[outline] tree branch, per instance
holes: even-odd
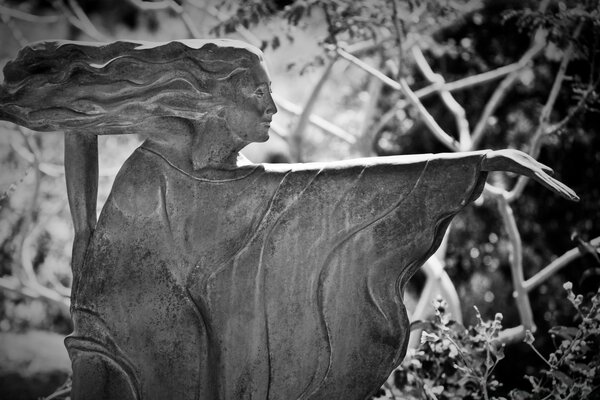
[[[356,144],[356,138],[348,132],[317,115],[311,114],[309,120],[310,122],[321,129],[325,132],[342,140],[347,143],[352,144]],[[288,100],[274,93],[273,94],[273,98],[277,105],[277,106],[286,111],[299,116],[302,112],[302,108]]]
[[[490,118],[519,76],[520,71],[525,67],[542,51],[546,44],[545,37],[545,32],[540,30],[536,33],[534,43],[530,49],[522,56],[514,70],[503,79],[494,92],[488,101],[481,116],[472,133],[472,145],[475,149],[482,139]]]
[[[466,151],[471,150],[471,139],[468,122],[464,108],[456,101],[449,91],[445,90],[440,90],[438,93],[446,106],[454,116],[459,134],[460,144],[460,151]],[[427,80],[442,87],[445,82],[441,74],[434,73],[424,56],[421,50],[418,46],[412,46],[412,53],[417,65]]]
[[[444,131],[426,109],[410,88],[405,79],[401,78],[398,82],[388,77],[382,73],[341,48],[336,48],[339,55],[380,80],[385,84],[396,90],[403,92],[409,102],[416,107],[420,114],[422,119],[432,132],[436,138],[453,151],[457,151],[460,147],[458,142]]]
[[[563,57],[548,98],[540,114],[539,119],[538,126],[530,144],[529,153],[533,158],[537,158],[541,149],[542,139],[549,130],[549,122],[550,116],[566,75],[566,69],[573,55],[574,49],[574,41],[580,34],[584,23],[580,23],[575,30],[572,39],[564,53]],[[507,200],[511,202],[519,198],[528,182],[528,178],[524,176],[520,176],[514,187],[507,196]]]
[[[562,255],[553,261],[548,265],[529,279],[523,283],[524,289],[528,292],[530,292],[561,269],[582,255],[580,248],[575,247]],[[593,247],[600,247],[600,237],[596,237],[589,242]]]
[[[416,96],[420,98],[420,99],[441,91],[446,91],[451,92],[465,89],[486,83],[502,77],[516,71],[523,69],[527,64],[523,65],[517,62],[489,71],[475,75],[470,76],[450,82],[438,82],[415,91]]]
[[[21,47],[25,46],[28,42],[22,32],[15,24],[11,19],[9,15],[4,13],[0,13],[0,18],[5,25],[7,26],[11,34],[15,40]]]
[[[64,14],[69,23],[94,40],[99,41],[108,41],[111,39],[99,32],[75,0],[69,0],[70,8],[65,6],[65,5],[62,1],[56,0],[51,3]]]
[[[301,113],[295,129],[293,131],[290,137],[292,144],[291,149],[294,160],[294,162],[302,162],[303,157],[302,150],[302,139],[310,118],[313,109],[325,83],[329,78],[333,67],[337,60],[337,56],[335,56],[330,59],[328,64],[322,74],[320,78],[313,88],[306,103]]]
[[[10,18],[18,19],[23,21],[35,23],[54,23],[60,21],[61,17],[58,15],[48,15],[40,16],[31,14],[15,9],[0,5],[0,14],[6,15]]]

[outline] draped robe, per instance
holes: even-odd
[[[129,159],[118,174],[88,248],[82,272],[74,278],[73,303],[74,333],[65,341],[79,376],[74,378],[74,390],[86,394],[85,399],[363,399],[380,386],[405,354],[410,324],[401,298],[405,282],[437,248],[452,217],[481,193],[486,176],[479,165],[486,152],[370,158],[336,163],[268,164],[242,166],[234,178],[217,180],[198,178],[178,169],[159,152],[141,147]],[[80,382],[97,382],[98,388],[77,388]]]

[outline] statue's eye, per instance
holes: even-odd
[[[258,98],[262,98],[264,95],[264,91],[261,89],[259,89],[255,92],[255,96]]]

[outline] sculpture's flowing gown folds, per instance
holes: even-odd
[[[481,192],[487,175],[479,168],[485,152],[376,158],[325,164],[250,165],[236,170],[230,179],[211,180],[193,176],[177,168],[158,151],[142,147],[131,156],[118,175],[90,243],[82,273],[74,277],[73,312],[76,330],[66,341],[75,365],[86,367],[98,382],[109,379],[118,399],[336,399],[351,393],[362,400],[398,362],[405,350],[407,317],[401,298],[404,282],[438,247],[450,219]]]

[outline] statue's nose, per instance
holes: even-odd
[[[268,97],[266,111],[265,109],[265,114],[269,115],[270,116],[278,112],[277,106],[276,105],[272,97],[269,95]]]

